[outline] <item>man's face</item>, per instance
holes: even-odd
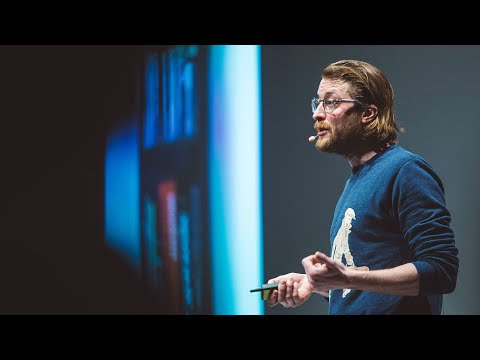
[[[317,131],[318,137],[315,146],[317,150],[327,152],[336,153],[342,155],[350,155],[356,152],[363,130],[360,114],[352,109],[356,105],[353,103],[344,102],[336,104],[335,109],[330,113],[326,113],[323,107],[323,103],[320,104],[313,115],[315,122],[314,127]],[[322,79],[318,88],[317,95],[319,99],[352,99],[348,92],[349,88],[348,84],[344,82],[326,79]]]

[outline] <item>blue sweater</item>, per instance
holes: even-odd
[[[367,266],[371,270],[388,269],[407,263],[413,263],[418,271],[420,280],[420,296],[408,296],[390,295],[358,290],[340,289],[330,291],[329,314],[440,314],[442,305],[442,294],[452,292],[455,288],[459,262],[453,232],[450,226],[450,214],[446,207],[442,182],[432,168],[423,158],[404,149],[398,145],[393,145],[383,152],[376,155],[364,164],[354,169],[336,206],[330,234],[332,252],[331,256],[349,266]]]

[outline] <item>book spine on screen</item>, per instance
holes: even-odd
[[[191,219],[190,223],[191,233],[191,264],[193,300],[193,309],[194,313],[202,313],[203,302],[202,289],[204,289],[203,279],[204,275],[204,267],[202,262],[204,261],[204,248],[202,243],[201,226],[201,191],[199,185],[192,185],[189,192],[190,202],[190,211]]]
[[[161,131],[160,139],[162,143],[171,143],[181,139],[192,138],[195,134],[197,130],[197,118],[195,88],[195,61],[196,51],[194,47],[184,47],[182,46],[162,54],[161,71],[162,84],[160,90],[156,92],[161,94],[161,101],[158,106],[162,109],[158,122],[162,125],[158,127]]]
[[[167,180],[159,183],[158,188],[159,212],[159,230],[162,252],[164,261],[165,287],[165,300],[170,314],[178,314],[182,313],[182,303],[181,274],[179,254],[177,211],[177,186],[175,180]]]
[[[143,224],[145,244],[145,251],[146,273],[147,280],[156,293],[163,293],[163,280],[161,276],[163,272],[161,256],[160,250],[158,246],[157,225],[157,211],[155,202],[153,202],[149,196],[145,196],[144,201],[144,224]]]
[[[186,211],[179,211],[179,235],[180,245],[181,267],[183,290],[184,312],[186,314],[192,314],[193,306],[192,276],[191,269],[191,256],[190,231],[190,214]]]
[[[159,89],[160,91],[159,82],[159,62],[158,55],[152,53],[147,56],[145,67],[145,111],[144,118],[143,141],[144,149],[148,149],[157,145],[159,137],[161,133],[159,128],[160,122],[159,112],[160,106],[159,102],[160,96]]]

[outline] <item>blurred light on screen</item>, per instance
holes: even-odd
[[[134,268],[140,273],[140,258],[141,254],[140,239],[139,184],[139,156],[138,131],[136,122],[132,121],[119,126],[109,134],[106,147],[105,170],[105,235],[107,244],[119,251]]]
[[[264,306],[258,293],[250,293],[249,289],[257,287],[263,283],[263,246],[261,172],[261,112],[260,45],[216,45],[209,47],[208,88],[208,147],[211,243],[212,261],[213,313],[218,314],[263,314]]]

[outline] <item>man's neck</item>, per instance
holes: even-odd
[[[368,151],[368,152],[361,154],[354,154],[346,157],[349,163],[352,168],[355,168],[364,164],[374,156],[378,153],[374,151]]]

